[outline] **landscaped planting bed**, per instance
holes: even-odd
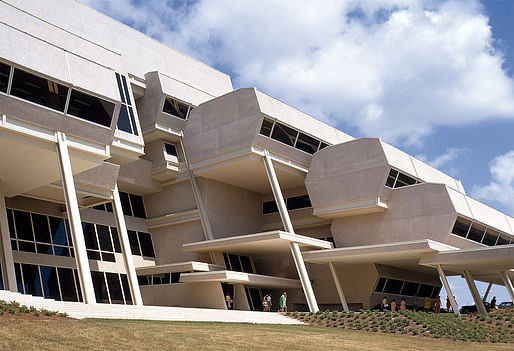
[[[331,328],[337,328],[382,333],[399,334],[437,338],[446,338],[459,341],[514,343],[514,309],[494,311],[486,318],[478,314],[469,314],[458,317],[451,313],[445,313],[441,314],[409,311],[393,312],[384,312],[361,310],[357,312],[324,311],[315,312],[287,312],[286,315],[312,325]]]
[[[8,302],[0,299],[0,319],[5,318],[13,318],[32,319],[36,319],[41,317],[45,317],[45,319],[52,318],[67,318],[67,313],[60,313],[44,309],[38,309],[32,306],[21,305],[20,303],[14,301]]]

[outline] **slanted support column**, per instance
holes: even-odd
[[[330,272],[331,270],[332,275],[339,297],[340,301],[345,312],[349,312],[349,309],[340,283],[338,275],[332,262],[329,262]]]
[[[510,278],[506,272],[502,271],[501,273],[502,279],[509,294],[512,302],[513,300],[514,302],[514,290],[512,282]]]
[[[263,160],[273,194],[279,210],[280,215],[285,231],[294,234],[294,229],[287,210],[276,174],[269,154],[267,150],[264,150],[264,158]],[[296,266],[309,308],[311,312],[316,312],[319,310],[312,287],[298,243],[291,241],[290,246],[291,252]]]
[[[2,260],[2,273],[4,280],[5,288],[13,292],[17,292],[17,286],[15,273],[14,268],[14,263],[10,241],[10,237],[5,201],[2,183],[0,179],[0,234],[1,238]]]
[[[95,304],[96,300],[93,286],[89,264],[86,249],[81,220],[71,166],[66,138],[65,134],[61,132],[57,132],[57,153],[62,181],[63,185],[64,195],[73,243],[78,273],[81,285],[83,299],[86,304]]]
[[[490,290],[492,286],[492,283],[489,283],[485,293],[482,299],[483,303],[484,302],[486,301],[489,294]]]
[[[445,275],[443,269],[438,263],[437,268],[438,272],[441,280],[444,286],[451,305],[454,312],[457,316],[460,316],[460,311],[459,313],[458,308],[455,299]]]
[[[488,316],[488,313],[481,299],[471,274],[469,271],[464,271],[463,274],[467,283],[475,303],[478,309],[479,313],[486,317]]]
[[[116,184],[112,192],[113,210],[117,224],[118,232],[120,236],[124,261],[131,293],[134,304],[142,306],[143,303],[139,287],[130,245],[125,221],[118,189],[117,184]]]

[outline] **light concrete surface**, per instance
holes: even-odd
[[[88,318],[129,319],[175,321],[218,322],[252,323],[257,324],[304,324],[296,320],[289,318],[279,313],[271,312],[266,313],[249,311],[192,308],[149,306],[117,305],[102,304],[90,305],[74,302],[65,302],[0,290],[0,299],[7,301],[15,301],[28,306],[33,306],[39,309],[44,308],[51,311],[66,312],[69,317],[81,319]]]

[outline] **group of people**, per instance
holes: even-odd
[[[406,298],[402,298],[399,305],[394,298],[389,304],[388,298],[384,297],[380,305],[380,310],[383,311],[389,310],[392,312],[399,310],[407,310]],[[434,302],[434,309],[435,313],[441,313],[441,299],[438,295]],[[423,302],[423,311],[429,312],[430,308],[430,297],[424,297]],[[413,298],[412,311],[418,311],[418,298],[416,294]],[[453,309],[449,298],[447,296],[446,301],[446,311],[448,312],[453,311]]]
[[[263,299],[262,303],[263,307],[263,312],[270,312],[271,310],[272,305],[271,298],[271,294],[266,294]],[[287,312],[287,294],[288,293],[284,292],[283,293],[280,297],[279,304],[280,309],[278,310],[281,312]]]

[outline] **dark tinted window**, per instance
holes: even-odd
[[[22,264],[22,269],[24,286],[25,294],[29,294],[37,296],[43,296],[41,286],[39,272],[37,265],[26,264]]]
[[[109,303],[109,301],[107,289],[104,278],[104,273],[102,272],[91,271],[91,274],[97,303]]]
[[[112,239],[114,246],[114,251],[118,253],[122,253],[118,234],[117,229],[116,227],[110,227],[112,235]]]
[[[127,231],[131,250],[133,255],[138,255],[140,256],[141,254],[137,237],[137,233],[135,231],[129,230]]]
[[[111,238],[109,230],[110,229],[106,226],[96,224],[98,238],[100,246],[100,249],[104,251],[113,252],[113,247],[111,242]]]
[[[395,188],[416,184],[416,180],[402,173],[399,173],[395,186]]]
[[[139,239],[142,255],[148,257],[155,257],[154,249],[153,248],[151,236],[149,233],[145,233],[139,232]]]
[[[419,285],[419,283],[409,282],[405,282],[401,293],[402,295],[413,296],[417,293]]]
[[[119,192],[120,197],[123,211],[124,215],[131,216],[132,216],[132,213],[130,205],[129,197],[127,193],[123,192]]]
[[[240,259],[242,264],[243,272],[250,273],[254,273],[251,263],[251,261],[249,257],[247,256],[240,256]]]
[[[475,223],[474,223],[471,228],[468,234],[468,239],[479,242],[481,242],[485,232],[485,228]]]
[[[47,254],[49,255],[53,255],[52,246],[50,245],[45,244],[41,244],[37,243],[36,245],[37,253]]]
[[[130,133],[132,133],[131,124],[128,109],[126,105],[125,104],[121,104],[120,111],[117,122],[117,128],[121,130]]]
[[[176,273],[171,273],[171,283],[179,283],[180,281],[180,277],[181,273],[179,272],[174,272]]]
[[[165,112],[174,116],[178,117],[182,119],[186,119],[189,107],[189,106],[171,98],[166,98],[165,101],[163,108],[163,112]]]
[[[120,274],[120,276],[122,284],[122,288],[124,293],[126,304],[132,304],[132,301],[129,286],[126,274]]]
[[[386,186],[393,188],[396,180],[397,174],[398,176],[398,171],[391,169],[386,182]]]
[[[49,217],[49,219],[51,231],[53,243],[59,245],[67,245],[66,235],[65,228],[65,220],[61,218],[53,217]],[[71,241],[70,244],[71,246]]]
[[[382,277],[378,280],[375,290],[375,292],[382,292],[384,286],[386,281],[386,278]]]
[[[299,133],[298,139],[296,144],[296,148],[311,154],[315,153],[318,149],[320,142],[320,141],[302,133]]]
[[[403,281],[401,281],[393,279],[388,279],[385,286],[384,291],[386,293],[396,294],[400,294],[403,283]]]
[[[15,228],[13,218],[13,212],[11,209],[7,209],[7,213],[8,223],[10,235],[11,238],[16,238]]]
[[[105,206],[107,212],[111,212],[111,213],[113,212],[112,203],[108,202],[110,203],[106,203]]]
[[[507,238],[500,235],[498,238],[498,240],[496,244],[497,245],[508,245],[510,243],[510,239]]]
[[[227,253],[223,253],[223,256],[225,264],[226,269],[230,270],[230,263],[228,258],[228,254]]]
[[[113,262],[117,261],[115,259],[115,255],[113,253],[101,252],[101,259],[104,261]]]
[[[241,272],[242,270],[241,264],[240,264],[238,256],[233,254],[228,254],[230,263],[231,263],[231,268],[233,271],[237,271]]]
[[[106,275],[107,283],[112,304],[124,304],[124,301],[119,276],[117,273],[112,273],[106,272],[105,275]]]
[[[45,216],[37,214],[32,214],[32,218],[34,229],[35,238],[37,242],[51,243],[49,226],[48,223],[47,216]]]
[[[149,285],[148,276],[144,275],[140,275],[136,277],[138,278],[138,283],[140,286],[144,286]]]
[[[269,137],[270,136],[273,124],[273,121],[271,121],[265,118],[264,120],[263,118],[263,122],[261,126],[260,133],[261,134]]]
[[[439,294],[441,289],[441,287],[436,286],[435,285],[431,295],[431,298],[435,299],[435,298],[440,295]]]
[[[421,284],[417,295],[420,297],[430,297],[432,293],[433,286],[429,285]]]
[[[177,156],[177,151],[175,145],[167,143],[165,143],[165,148],[166,152],[168,155]]]
[[[7,90],[11,67],[2,63],[0,63],[0,92],[5,92],[6,94]]]
[[[141,218],[146,218],[146,215],[142,197],[138,195],[130,194],[129,195],[132,207],[133,215],[133,216]]]
[[[41,280],[43,287],[44,297],[53,299],[57,300],[61,300],[59,290],[57,274],[56,267],[40,266],[41,276]]]
[[[60,268],[59,266],[58,270],[59,280],[61,289],[62,299],[64,301],[78,301],[77,291],[76,291],[74,278],[72,269],[66,268]]]
[[[108,127],[110,126],[115,105],[114,104],[99,98],[85,94],[76,90],[72,90],[68,109],[68,113],[77,117]]]
[[[18,243],[18,247],[20,251],[32,252],[36,252],[35,244],[33,242],[29,242],[19,241]]]
[[[491,230],[492,229],[487,229],[487,231],[483,239],[482,243],[488,246],[494,246],[498,237],[499,234],[498,233]]]
[[[15,210],[14,213],[17,237],[19,239],[34,241],[32,230],[32,226],[31,222],[30,213],[22,211]]]
[[[461,219],[457,219],[452,230],[452,233],[458,235],[462,237],[466,237],[470,226],[471,222]]]
[[[105,211],[105,207],[104,204],[100,204],[100,205],[93,206],[92,208],[96,210],[103,211]]]
[[[295,140],[298,133],[297,131],[292,128],[291,128],[280,123],[276,122],[272,134],[272,138],[286,144],[290,146],[294,146]]]
[[[263,214],[266,214],[278,212],[278,208],[276,202],[274,201],[265,201],[267,202],[263,202]]]
[[[56,83],[56,82],[39,77],[15,68],[11,90],[10,94],[21,98],[59,111],[64,112],[65,105],[68,92],[68,87]]]
[[[75,283],[75,284],[77,288],[78,298],[79,302],[81,302],[83,301],[81,287],[80,281],[78,277],[78,273],[76,269],[74,269],[73,272]]]
[[[18,292],[23,293],[24,293],[23,287],[21,270],[20,265],[19,263],[14,263],[15,268],[15,272],[17,284]]]
[[[94,225],[95,224],[83,222],[82,224],[84,237],[86,246],[87,249],[98,250],[98,246]]]
[[[311,203],[308,195],[303,195],[299,196],[293,197],[287,199],[287,208],[288,210],[292,210],[302,208],[311,207]]]
[[[329,145],[323,142],[321,142],[319,150],[321,150],[328,146],[329,146]]]
[[[120,96],[122,103],[126,103],[125,95],[122,86],[120,74],[116,73],[115,72],[116,82],[117,80],[117,85],[119,90]]]

